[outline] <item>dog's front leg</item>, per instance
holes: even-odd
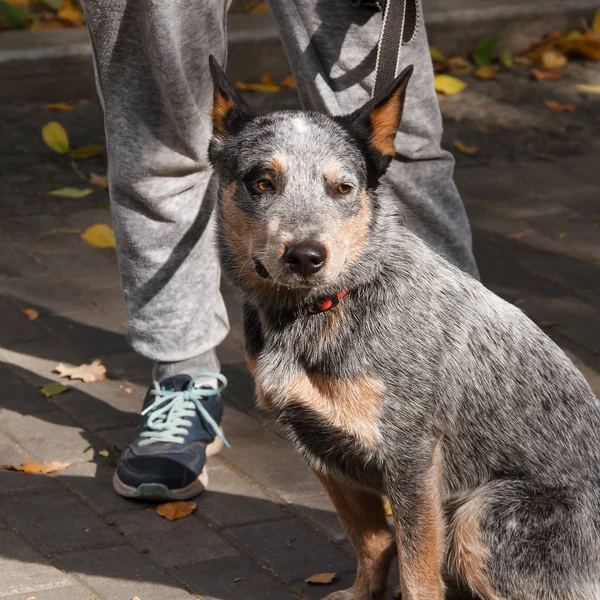
[[[324,600],[380,600],[384,598],[390,564],[396,554],[395,541],[388,525],[380,495],[369,491],[353,487],[332,475],[316,473],[326,489],[335,507],[339,518],[355,550],[358,560],[356,580],[351,588],[328,595]]]
[[[445,555],[445,532],[443,506],[443,491],[441,441],[435,444],[432,452],[421,452],[415,448],[414,454],[410,457],[404,456],[405,465],[399,468],[392,467],[386,483],[386,488],[394,516],[400,571],[400,585],[396,590],[396,597],[405,600],[443,600],[445,596],[442,572]]]

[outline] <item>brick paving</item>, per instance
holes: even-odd
[[[156,515],[154,507],[117,497],[110,485],[115,453],[131,438],[152,365],[130,351],[125,339],[125,316],[114,250],[92,249],[68,231],[110,221],[107,193],[99,190],[85,200],[62,200],[48,197],[47,190],[74,183],[68,163],[46,149],[38,133],[44,122],[56,119],[66,124],[74,145],[103,142],[101,112],[88,75],[86,96],[93,100],[70,114],[44,112],[44,91],[28,80],[26,102],[19,102],[18,85],[1,109],[7,117],[7,137],[0,154],[0,344],[0,464],[59,460],[74,463],[67,470],[45,477],[0,470],[0,598],[48,600],[110,600],[257,599],[316,598],[352,583],[354,560],[334,512],[315,478],[276,429],[253,409],[252,384],[244,364],[239,316],[230,292],[226,292],[233,330],[220,351],[225,373],[230,381],[224,427],[234,448],[209,461],[210,491],[198,499],[197,512],[182,521],[169,522]],[[483,281],[495,291],[520,307],[565,349],[600,395],[600,174],[599,101],[573,96],[573,81],[599,81],[599,66],[585,63],[570,66],[572,79],[544,89],[516,72],[493,82],[470,81],[471,87],[459,96],[442,101],[448,148],[456,138],[480,148],[476,156],[457,155],[456,179],[469,212]],[[77,364],[100,356],[109,369],[109,380],[97,383],[70,382],[72,389],[49,402],[39,391],[39,385],[58,379],[51,369],[59,362]],[[257,107],[298,106],[293,92],[249,98]],[[317,589],[303,583],[306,576],[329,570],[341,575],[335,584]],[[555,115],[539,104],[544,97],[575,103],[573,114]],[[86,171],[105,172],[105,158],[98,156],[80,165]],[[20,311],[34,307],[41,315],[32,323]],[[62,101],[78,100],[65,91]]]

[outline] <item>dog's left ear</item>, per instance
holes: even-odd
[[[394,144],[396,135],[402,116],[407,86],[413,72],[413,65],[404,69],[400,75],[379,95],[368,102],[361,108],[349,115],[334,118],[336,121],[346,128],[357,141],[367,160],[369,187],[377,187],[378,180],[385,172],[395,154]]]
[[[248,121],[253,116],[251,111],[242,97],[234,87],[221,67],[213,55],[209,56],[209,65],[214,87],[214,97],[212,114],[213,128],[213,139],[222,139],[229,134],[238,130],[244,122]]]

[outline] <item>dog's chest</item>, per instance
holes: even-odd
[[[379,418],[385,391],[381,381],[370,375],[358,375],[350,379],[335,378],[325,373],[308,373],[286,352],[269,351],[265,349],[261,354],[253,370],[255,379],[259,406],[272,413],[305,457],[315,465],[329,467],[341,471],[361,469],[378,454],[380,445]]]

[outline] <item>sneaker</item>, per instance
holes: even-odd
[[[205,490],[208,484],[208,478],[205,468],[207,458],[219,452],[224,444],[230,447],[219,426],[223,412],[223,404],[220,394],[227,385],[227,380],[221,374],[209,373],[192,378],[187,375],[179,375],[165,379],[147,392],[141,422],[136,431],[134,439],[124,450],[119,459],[113,479],[113,485],[116,492],[125,497],[149,500],[182,500],[192,498]]]

